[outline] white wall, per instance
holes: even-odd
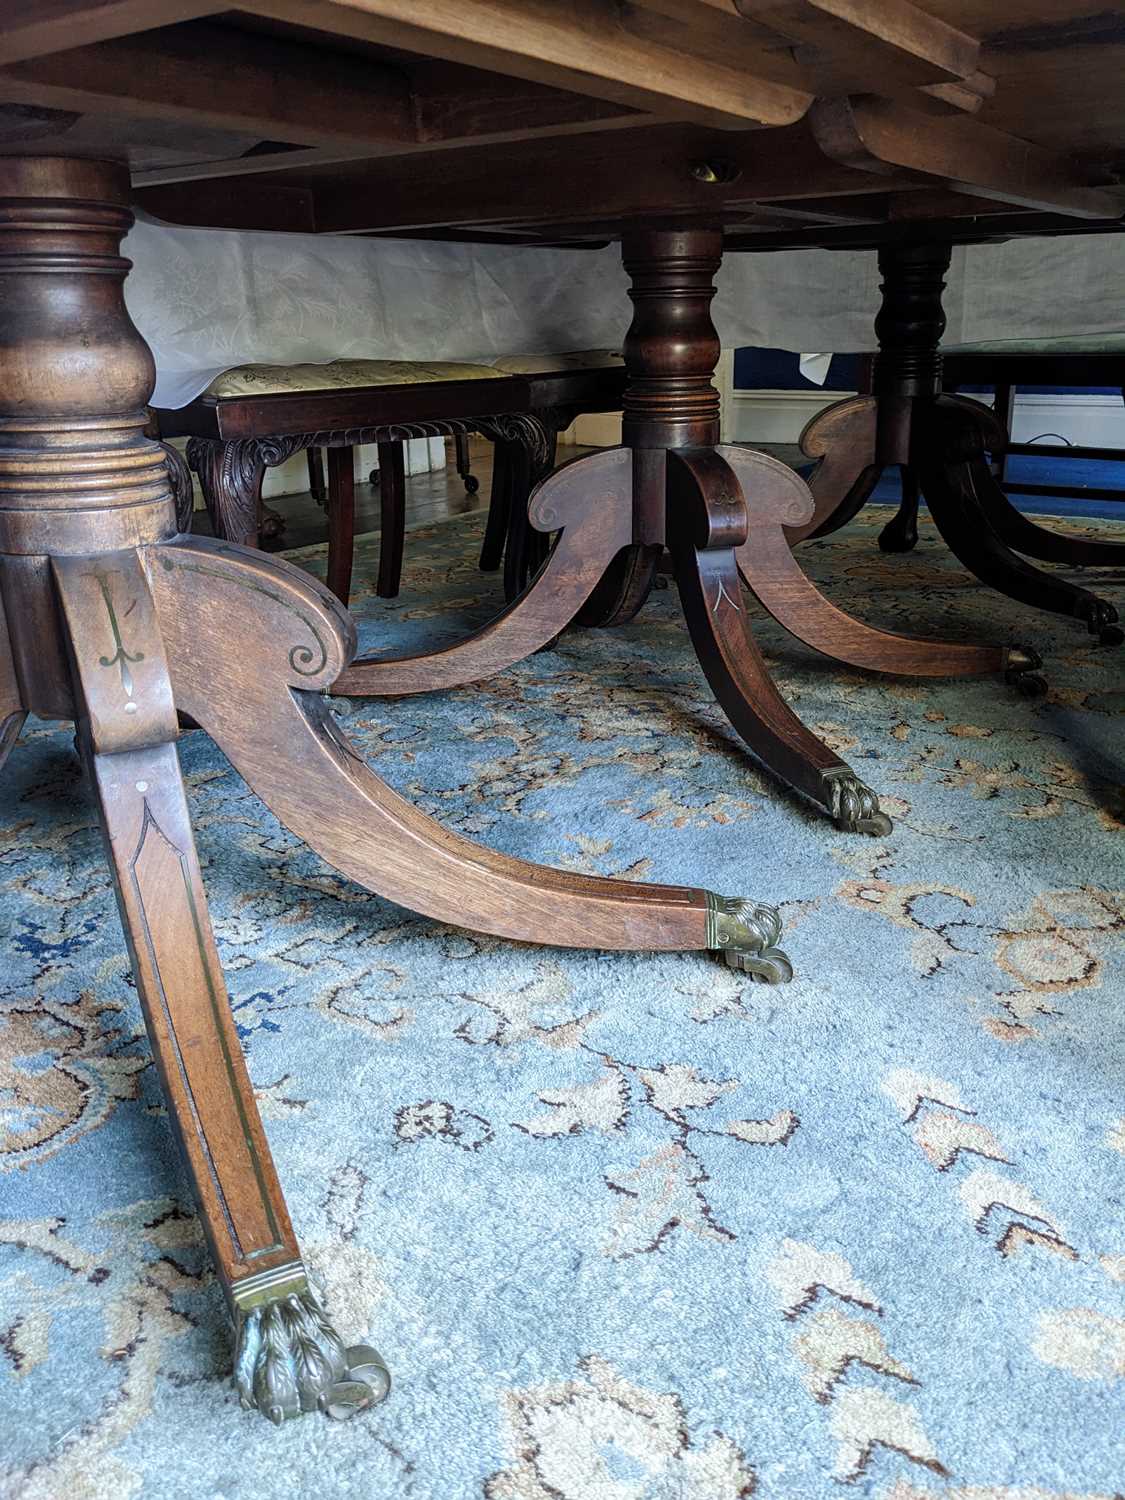
[[[1120,396],[1073,393],[1017,393],[1013,417],[1013,440],[1026,443],[1047,434],[1043,441],[1057,444],[1060,438],[1077,445],[1125,449],[1125,405]],[[728,441],[783,443],[796,443],[804,425],[823,408],[844,397],[847,392],[793,391],[733,391],[730,397],[723,431]],[[973,397],[991,405],[991,396]]]

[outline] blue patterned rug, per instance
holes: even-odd
[[[897,826],[885,842],[843,835],[758,773],[708,697],[668,590],[627,630],[577,633],[495,680],[441,697],[356,704],[347,726],[382,776],[450,826],[513,853],[582,871],[693,883],[782,902],[795,982],[764,989],[701,955],[611,956],[514,946],[419,920],[348,885],[278,827],[202,733],[180,746],[214,919],[251,1072],[299,1235],[345,1336],[381,1347],[397,1382],[386,1405],[342,1428],[313,1416],[279,1429],[240,1409],[228,1383],[229,1340],[150,1064],[96,827],[65,729],[34,723],[9,762],[0,798],[0,1493],[21,1500],[281,1500],[822,1500],[1106,1500],[1125,1491],[1125,774],[1123,654],[1097,649],[1079,628],[1014,606],[969,581],[930,532],[905,560],[877,553],[874,514],[800,555],[828,590],[868,620],[895,628],[1026,641],[1042,650],[1053,691],[1035,704],[990,681],[930,685],[839,670],[762,621],[759,635],[790,702],[880,793]],[[360,544],[358,608],[368,649],[453,638],[495,608],[497,581],[475,571],[480,517],[412,533],[403,596],[388,605],[368,590],[377,544]]]

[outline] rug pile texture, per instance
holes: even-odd
[[[20,1500],[273,1500],[830,1500],[1110,1500],[1125,1488],[1125,656],[1099,648],[1076,625],[1012,605],[968,579],[928,528],[913,556],[881,556],[876,511],[800,555],[828,594],[874,624],[917,633],[1022,641],[1041,650],[1052,691],[1033,703],[997,682],[899,682],[834,666],[758,617],[758,636],[793,707],[879,791],[896,827],[885,840],[843,835],[745,756],[703,683],[670,588],[625,630],[576,632],[496,679],[442,696],[354,703],[345,726],[381,776],[451,828],[513,854],[598,875],[677,881],[781,903],[794,983],[763,988],[701,954],[617,956],[517,946],[412,917],[339,878],[270,817],[203,733],[184,735],[181,753],[211,907],[240,1034],[297,1230],[345,1337],[379,1346],[396,1380],[386,1405],[342,1427],[312,1416],[278,1430],[240,1407],[229,1383],[230,1341],[150,1062],[93,811],[65,727],[31,722],[0,780],[0,1494]],[[411,533],[401,598],[374,599],[375,538],[359,543],[356,607],[365,649],[452,641],[497,608],[498,579],[477,572],[481,520],[476,516]]]

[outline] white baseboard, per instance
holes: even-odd
[[[1117,394],[1096,394],[1072,392],[1052,393],[1017,393],[1013,417],[1013,440],[1026,443],[1048,433],[1043,442],[1065,442],[1081,446],[1125,448],[1125,404]],[[748,442],[795,443],[806,423],[820,411],[850,394],[843,392],[756,390],[735,390],[730,394],[728,426],[731,441]],[[991,406],[991,396],[973,397]]]
[[[728,398],[727,441],[743,442],[795,443],[805,425],[820,411],[854,393],[801,390],[733,390]]]
[[[1060,438],[1073,445],[1125,449],[1125,404],[1117,394],[1049,393],[1017,393],[1014,407],[1012,439],[1017,442],[1030,442],[1041,437],[1046,444],[1058,444]]]

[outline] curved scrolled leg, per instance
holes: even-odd
[[[878,481],[881,471],[875,457],[877,404],[873,396],[857,396],[838,402],[821,412],[806,425],[799,438],[802,453],[818,461],[807,481],[814,503],[812,512],[804,521],[786,528],[786,535],[791,545],[810,537],[830,534],[849,522],[865,504]]]
[[[1117,624],[1117,611],[1110,603],[1062,578],[1043,572],[1024,561],[1004,540],[993,523],[989,502],[997,488],[985,458],[985,438],[981,425],[966,408],[977,404],[943,398],[931,404],[918,404],[915,416],[913,455],[933,519],[945,541],[965,567],[984,582],[1020,602],[1081,620],[1105,645],[1120,644],[1125,637]]]
[[[920,490],[917,474],[912,465],[902,465],[901,470],[902,498],[897,512],[881,531],[878,540],[879,549],[888,553],[905,553],[914,549],[918,541],[918,525]]]
[[[737,549],[738,570],[749,590],[791,635],[825,655],[872,672],[893,672],[905,676],[974,676],[1005,675],[1011,682],[1041,665],[1038,655],[1023,646],[984,646],[950,640],[930,640],[878,630],[841,610],[815,587],[789,548],[789,517],[807,515],[811,502],[802,480],[788,467],[763,453],[723,446],[718,451],[738,476],[750,520],[747,538]]]
[[[658,565],[664,551],[663,524],[667,478],[666,450],[662,448],[635,448],[631,450],[631,504],[634,518],[645,517],[645,540],[638,540],[635,532],[630,536],[629,543],[618,552],[577,616],[577,623],[583,627],[604,628],[628,624],[639,614],[655,585]]]
[[[363,658],[348,665],[332,688],[333,694],[347,696],[408,695],[459,686],[497,673],[544,646],[572,621],[617,553],[631,541],[631,467],[629,450],[615,449],[570,461],[537,487],[528,504],[529,519],[539,533],[562,530],[547,563],[525,591],[511,605],[471,637],[438,651],[403,657]]]
[[[180,1139],[221,1285],[236,1329],[235,1381],[245,1406],[257,1408],[276,1423],[316,1408],[342,1417],[382,1399],[389,1386],[384,1365],[363,1346],[346,1351],[308,1281],[246,1069],[213,937],[175,747],[177,721],[167,657],[150,586],[137,551],[51,559],[54,584],[72,654],[74,692],[80,712],[80,737],[98,804],[136,984],[168,1108]]]
[[[715,696],[740,735],[770,770],[825,809],[841,829],[883,836],[891,831],[891,821],[880,811],[875,794],[803,724],[777,691],[751,633],[740,587],[736,549],[747,542],[746,511],[737,475],[722,452],[711,450],[673,450],[668,453],[668,509],[669,537],[682,604],[695,648]]]
[[[988,484],[981,478],[979,488],[981,501],[997,534],[1005,544],[1017,552],[1040,561],[1076,566],[1125,568],[1125,543],[1062,535],[1035,522],[1016,507],[990,470]],[[980,427],[983,444],[994,454],[1006,447],[1008,435],[1000,419],[993,410],[966,398],[946,397],[946,402],[957,406]]]
[[[580,948],[651,950],[718,948],[712,915],[713,897],[703,890],[600,879],[530,864],[475,844],[445,829],[381,782],[343,736],[323,697],[339,676],[354,648],[354,627],[329,593],[304,573],[254,552],[202,538],[181,538],[148,550],[149,567],[169,657],[176,704],[212,735],[237,769],[280,821],[347,877],[402,906],[442,921],[512,939]],[[765,936],[746,926],[742,951],[767,963]],[[236,636],[243,645],[238,670],[229,664],[229,642]]]
[[[1034,522],[1014,505],[1007,494],[989,472],[990,484],[981,483],[980,496],[991,523],[1004,543],[1017,552],[1041,561],[1072,566],[1125,568],[1125,543],[1062,535]]]
[[[832,658],[867,670],[928,677],[996,675],[1031,670],[1040,664],[1035,654],[1018,647],[996,647],[931,640],[890,633],[867,625],[844,612],[820,593],[803,571],[786,541],[792,519],[807,516],[813,506],[805,484],[791,469],[766,454],[724,445],[718,450],[737,476],[749,513],[749,537],[736,549],[738,568],[747,585],[763,605],[792,635]]]

